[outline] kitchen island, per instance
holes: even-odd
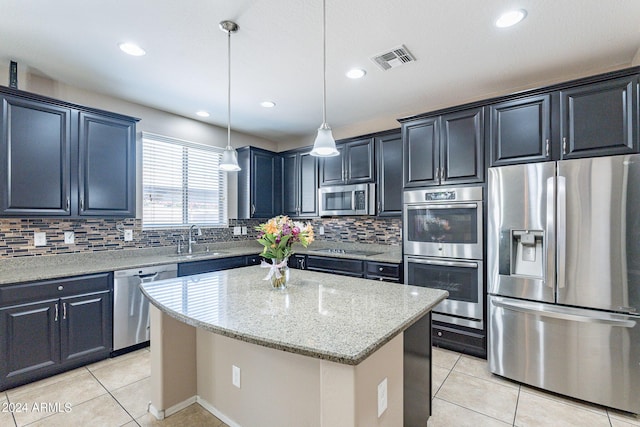
[[[196,401],[231,426],[380,426],[425,425],[430,412],[431,382],[430,361],[430,310],[448,295],[445,291],[394,284],[308,271],[293,271],[286,291],[275,291],[264,278],[267,270],[254,266],[141,284],[143,291],[151,302],[151,412],[158,418],[163,418]]]

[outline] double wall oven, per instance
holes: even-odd
[[[442,289],[449,291],[449,297],[434,308],[433,320],[447,324],[461,326],[480,330],[484,329],[484,306],[483,219],[483,186],[409,190],[404,192],[403,232],[405,284]]]

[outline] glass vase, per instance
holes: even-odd
[[[286,289],[287,282],[289,278],[289,274],[288,259],[280,260],[272,259],[272,265],[273,273],[271,276],[271,283],[273,288],[279,290]]]

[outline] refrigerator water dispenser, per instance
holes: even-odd
[[[544,257],[543,248],[544,232],[540,230],[512,230],[511,234],[512,250],[511,258],[513,261],[511,267],[511,275],[518,276],[523,276],[544,279]]]

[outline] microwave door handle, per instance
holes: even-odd
[[[355,214],[356,210],[356,191],[352,191],[351,194],[351,209]]]
[[[409,258],[410,263],[411,262],[430,265],[446,266],[451,267],[474,268],[478,268],[478,264],[473,262],[450,261],[432,260],[419,260],[415,258]]]

